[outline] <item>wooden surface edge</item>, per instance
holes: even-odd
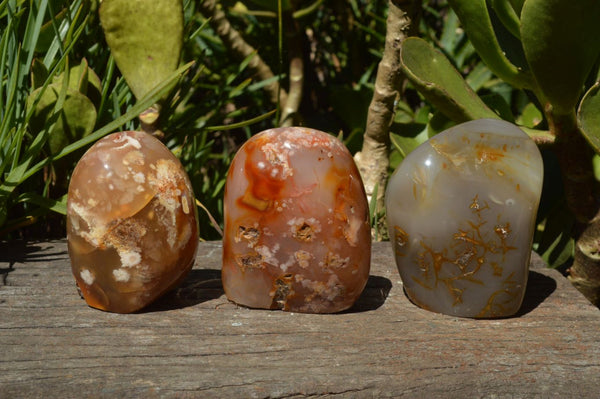
[[[539,256],[534,253],[524,305],[516,317],[493,320],[462,319],[428,312],[413,305],[404,294],[388,243],[373,243],[371,276],[362,296],[351,310],[333,315],[316,315],[249,309],[237,306],[226,300],[220,282],[221,245],[217,242],[201,243],[194,269],[183,284],[144,311],[134,315],[120,315],[89,309],[76,293],[64,240],[44,243],[1,243],[0,255],[0,397],[267,397],[272,398],[315,397],[597,397],[600,372],[600,313],[558,271],[547,269]]]

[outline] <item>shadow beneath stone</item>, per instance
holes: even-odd
[[[0,284],[4,285],[8,285],[8,274],[15,270],[14,265],[19,263],[48,262],[65,259],[68,255],[68,251],[61,249],[57,249],[52,245],[46,244],[42,245],[22,240],[16,240],[12,241],[6,241],[0,242]]]
[[[519,311],[515,314],[510,316],[496,317],[488,317],[476,318],[479,320],[493,320],[514,318],[523,316],[534,310],[537,307],[556,290],[557,284],[554,279],[537,272],[529,270],[529,272],[525,295]],[[422,309],[424,308],[413,302],[407,293],[405,288],[403,288],[403,292],[407,299],[415,306]],[[453,317],[463,317],[461,316],[450,316]]]
[[[519,317],[527,314],[535,309],[549,297],[557,288],[557,284],[554,279],[537,272],[530,270],[524,299],[520,309],[513,317]]]
[[[364,290],[352,307],[340,313],[355,313],[375,310],[382,306],[385,302],[392,287],[392,282],[387,278],[379,276],[370,275]]]
[[[218,298],[224,294],[221,279],[221,271],[214,269],[202,269],[198,270],[192,270],[184,281],[176,288],[163,296],[147,307],[141,310],[139,313],[144,313],[180,309],[195,305]]]

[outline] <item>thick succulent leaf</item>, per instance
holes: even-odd
[[[43,86],[45,82],[48,77],[48,71],[42,61],[37,58],[33,60],[31,67],[31,84],[34,89]]]
[[[443,113],[439,112],[435,112],[428,121],[427,126],[427,130],[428,138],[434,137],[436,135],[456,125],[456,122],[453,121],[446,117]]]
[[[476,92],[480,90],[486,84],[492,79],[493,75],[491,71],[487,67],[484,63],[480,62],[475,65],[471,71],[466,77],[465,79],[468,85]]]
[[[69,68],[68,75],[68,88],[79,92],[83,94],[87,94],[88,80],[88,67],[87,60],[83,59],[81,64],[73,67]],[[61,87],[63,83],[66,73],[62,73],[54,77],[53,82],[56,86]]]
[[[390,139],[393,147],[399,154],[402,159],[403,159],[411,152],[429,138],[426,126],[414,123],[412,124],[393,125],[393,132],[390,132]]]
[[[523,109],[520,115],[517,119],[516,122],[520,125],[530,128],[534,128],[540,124],[543,120],[543,116],[540,110],[536,107],[534,103],[528,103]]]
[[[501,94],[492,92],[492,93],[487,94],[480,97],[485,104],[496,113],[500,116],[501,119],[514,123],[514,117],[511,109],[509,105]]]
[[[520,37],[520,25],[519,16],[513,7],[509,0],[491,0],[491,4],[494,11],[507,30],[516,37]]]
[[[96,74],[94,70],[88,67],[87,92],[85,93],[88,98],[97,106],[99,106],[101,101],[102,95],[102,82],[98,75]]]
[[[103,0],[100,6],[100,18],[106,39],[118,67],[136,97],[141,98],[175,71],[179,62],[183,39],[183,12],[181,0],[156,0],[152,1],[136,0]]]
[[[517,14],[518,15],[520,16],[525,0],[509,0],[513,8]]]
[[[528,72],[520,69],[516,66],[506,57],[504,49],[500,45],[497,38],[487,9],[486,0],[449,0],[449,3],[458,16],[461,23],[471,42],[482,59],[497,76],[514,86],[518,88],[531,88],[533,84],[532,80]]]
[[[53,116],[53,110],[58,98],[61,87],[54,84],[50,84],[43,93],[30,120],[31,130],[37,133],[50,124],[54,123],[49,135],[48,142],[49,147],[52,154],[56,154],[67,145],[91,133],[95,125],[97,113],[93,104],[86,96],[75,90],[71,89],[67,89],[67,94],[58,116]],[[34,91],[29,97],[28,104],[31,105],[36,97],[40,94],[41,88]]]
[[[489,109],[468,85],[459,73],[450,63],[442,53],[436,50],[424,40],[414,37],[404,39],[401,47],[400,56],[400,61],[403,71],[415,86],[419,92],[448,117],[456,122],[461,122],[473,119],[486,118],[499,118],[490,108]]]
[[[600,53],[600,2],[596,0],[527,0],[524,4],[521,15],[521,36],[526,57],[545,100],[551,104],[556,112],[563,114],[573,112],[579,99],[585,81]]]
[[[97,74],[89,67],[86,59],[84,58],[80,64],[69,68],[68,79],[68,88],[80,92],[90,99],[94,104],[99,105],[101,98],[101,81]],[[55,76],[52,83],[57,87],[61,87],[66,74],[64,72],[56,76]]]
[[[579,106],[578,115],[578,121],[581,131],[591,145],[595,149],[596,153],[600,153],[600,83],[596,83],[585,95]]]

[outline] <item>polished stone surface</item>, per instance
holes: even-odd
[[[371,241],[367,201],[361,179],[350,153],[339,140],[329,134],[306,128],[293,127],[267,130],[249,139],[237,153],[228,173],[224,202],[225,210],[224,248],[222,275],[224,289],[229,299],[237,303],[250,307],[313,313],[331,313],[350,308],[362,291],[369,277]]]
[[[489,119],[473,121],[458,125],[435,136],[409,154],[391,177],[386,193],[386,202],[389,230],[398,268],[407,294],[414,303],[426,309],[450,315],[481,318],[510,316],[519,310],[527,281],[529,259],[543,179],[543,166],[541,156],[534,142],[516,126],[507,122]]]
[[[192,267],[198,243],[198,231],[195,201],[189,178],[177,158],[157,139],[145,133],[131,131],[111,134],[100,140],[85,153],[75,168],[69,185],[67,211],[67,226],[68,244],[73,273],[82,294],[90,306],[111,312],[128,313],[143,308],[181,281]]]

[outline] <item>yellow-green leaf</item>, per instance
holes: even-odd
[[[103,0],[100,6],[100,17],[106,40],[111,50],[116,63],[135,96],[139,99],[168,77],[177,69],[183,42],[183,6],[181,0]]]

